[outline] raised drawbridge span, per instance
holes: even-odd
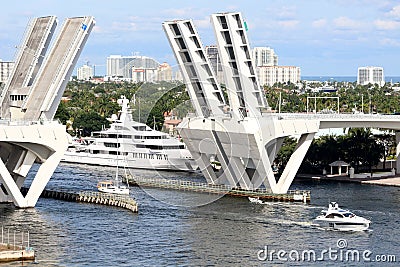
[[[29,23],[15,60],[15,65],[12,72],[0,94],[1,109],[0,114],[0,202],[12,202],[16,207],[34,207],[39,197],[60,161],[67,147],[68,143],[65,126],[53,121],[54,116],[65,88],[88,37],[95,23],[94,18],[90,16],[69,18],[65,20],[59,33],[51,47],[50,42],[57,26],[57,19],[53,16],[33,18]],[[35,162],[41,164],[26,195],[21,194],[21,188],[24,183],[28,173]],[[51,48],[47,56],[46,51]]]
[[[199,165],[206,179],[209,184],[224,184],[245,189],[256,189],[263,186],[275,193],[286,193],[292,182],[316,133],[323,128],[366,127],[379,127],[400,130],[400,116],[351,115],[319,116],[311,114],[277,114],[269,112],[264,92],[259,84],[251,56],[246,25],[240,12],[233,13],[218,13],[210,16],[214,30],[226,88],[226,100],[208,59],[198,33],[192,20],[177,20],[164,22],[163,27],[180,68],[195,111],[195,116],[185,118],[179,127],[181,136]],[[275,177],[272,167],[273,162],[286,136],[298,136],[298,143],[281,176]],[[222,168],[216,172],[211,163],[216,157],[220,163]]]

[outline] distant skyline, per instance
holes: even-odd
[[[279,57],[279,66],[300,66],[302,76],[356,76],[358,66],[379,66],[384,68],[385,76],[400,76],[400,2],[396,0],[356,0],[352,1],[338,0],[319,1],[313,0],[276,0],[262,1],[248,0],[212,1],[208,0],[198,1],[135,1],[73,0],[65,1],[34,0],[30,1],[13,1],[3,4],[0,20],[0,60],[13,61],[17,47],[20,43],[29,20],[34,17],[54,15],[59,19],[58,31],[66,17],[91,15],[95,17],[96,24],[78,61],[77,68],[88,62],[92,65],[96,65],[96,75],[105,75],[106,58],[110,55],[130,55],[137,54],[154,58],[161,63],[166,62],[172,65],[177,64],[162,28],[162,23],[167,20],[182,19],[192,19],[197,27],[204,46],[216,44],[210,20],[210,14],[221,12],[241,12],[248,26],[248,34],[251,47],[260,46],[268,46],[273,48]]]

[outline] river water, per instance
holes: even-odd
[[[254,204],[243,198],[225,197],[220,198],[212,195],[156,189],[131,188],[131,193],[139,202],[139,214],[121,208],[40,198],[35,208],[21,210],[7,204],[0,205],[0,223],[5,229],[30,232],[30,244],[36,252],[37,263],[0,263],[0,266],[204,266],[377,266],[394,266],[400,262],[400,188],[333,182],[297,181],[290,188],[311,190],[311,204],[272,202],[266,205]],[[72,190],[94,190],[98,181],[111,178],[115,172],[112,168],[78,165],[60,164],[49,183],[47,188],[60,188]],[[323,230],[311,222],[330,201],[336,201],[342,206],[372,221],[369,232],[343,232]],[[134,176],[181,178],[196,181],[203,180],[201,174],[193,174],[134,170]]]

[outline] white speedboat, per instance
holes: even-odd
[[[88,164],[106,166],[117,166],[119,160],[119,167],[163,170],[194,171],[198,168],[191,154],[183,142],[162,132],[154,130],[142,123],[137,122],[133,120],[128,98],[122,97],[117,101],[121,107],[121,111],[110,119],[112,122],[109,129],[93,132],[91,137],[87,138],[71,140],[70,145],[63,157],[61,162]]]
[[[314,222],[322,227],[335,230],[346,231],[363,231],[368,229],[371,221],[364,218],[356,215],[348,210],[341,209],[336,202],[331,202],[327,210],[322,210],[321,215],[317,216]]]
[[[98,191],[105,193],[120,194],[128,195],[129,193],[129,188],[123,185],[116,184],[114,181],[100,181],[97,186]]]
[[[260,199],[257,197],[248,197],[249,201],[253,203],[260,204],[265,204],[265,202],[264,202]]]

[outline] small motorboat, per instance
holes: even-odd
[[[330,229],[342,231],[363,231],[368,229],[371,221],[364,218],[356,215],[348,210],[341,209],[336,202],[331,202],[327,210],[322,210],[320,215],[315,218],[314,222],[322,227],[326,227]]]
[[[260,199],[257,197],[248,197],[249,201],[253,203],[260,204],[264,204],[264,202]]]
[[[129,188],[123,185],[119,185],[112,181],[102,181],[98,183],[97,186],[98,191],[105,193],[123,194],[128,195],[129,193]]]

